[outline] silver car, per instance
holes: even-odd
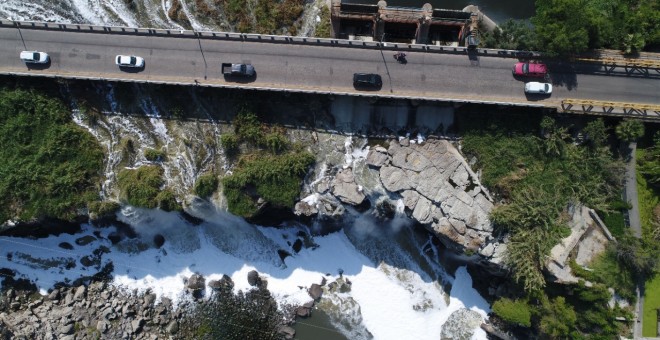
[[[535,94],[551,94],[552,92],[552,85],[548,83],[534,82],[529,82],[525,84],[525,91],[526,93]]]
[[[41,63],[39,64],[47,63],[49,60],[49,56],[48,54],[44,52],[32,51],[23,51],[21,52],[20,53],[20,59],[24,61],[26,63]]]
[[[117,55],[115,59],[115,62],[117,66],[122,67],[127,67],[140,68],[144,67],[145,63],[144,59],[138,56],[118,55]]]

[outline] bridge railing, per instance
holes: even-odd
[[[258,34],[225,32],[151,28],[135,28],[119,26],[103,26],[84,24],[72,24],[44,22],[0,20],[0,27],[17,27],[23,29],[56,30],[74,32],[81,32],[103,34],[117,34],[191,38],[227,40],[236,40],[254,42],[309,45],[356,48],[412,51],[434,53],[466,54],[473,53],[484,56],[515,58],[526,57],[530,58],[539,57],[538,53],[525,52],[525,55],[521,55],[521,51],[480,48],[476,49],[469,49],[465,47],[442,46],[418,44],[411,44],[387,42],[386,43],[330,38],[303,37],[274,35],[262,35]]]

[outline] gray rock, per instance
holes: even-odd
[[[310,288],[308,289],[308,293],[312,299],[317,300],[322,296],[323,292],[323,290],[321,286],[317,284],[312,284]]]
[[[75,240],[75,243],[78,245],[83,246],[88,244],[92,242],[97,240],[96,237],[95,237],[91,235],[86,235]]]
[[[403,198],[403,202],[405,207],[412,211],[414,210],[417,203],[420,197],[420,195],[417,191],[411,190],[404,190],[404,191],[400,193]]]
[[[60,326],[58,329],[58,333],[61,334],[72,334],[74,330],[74,325],[73,323],[69,323],[71,324]]]
[[[143,308],[149,308],[153,306],[157,296],[153,293],[149,293],[144,295],[144,299]],[[205,284],[205,280],[203,276],[199,275],[201,278],[201,288],[198,289],[204,289]],[[200,283],[198,281],[197,285],[198,287]],[[190,285],[190,281],[189,279],[189,283]]]
[[[74,297],[73,293],[69,290],[70,291],[67,291],[64,301],[64,305],[69,306],[71,306],[72,305],[74,301]]]
[[[464,191],[460,190],[456,190],[456,197],[461,201],[467,205],[470,206],[474,205],[473,204],[473,198],[469,194]]]
[[[312,216],[318,214],[318,210],[315,205],[311,205],[306,202],[302,201],[298,201],[295,205],[294,209],[294,213],[298,216]]]
[[[450,178],[452,182],[456,184],[458,188],[464,189],[471,183],[469,179],[469,174],[468,172],[463,165],[459,165],[456,169]]]
[[[425,169],[432,164],[429,160],[420,153],[409,148],[405,148],[398,152],[392,156],[392,165],[404,169],[411,170],[416,172],[420,172]]]
[[[58,338],[60,340],[75,340],[75,335],[67,335],[63,336]]]
[[[261,278],[260,278],[258,273],[256,270],[252,270],[247,274],[247,278],[248,282],[251,286],[255,286],[259,284],[261,282]]]
[[[379,176],[380,174],[380,179],[383,185],[388,191],[395,192],[412,188],[407,175],[402,169],[396,167],[390,166],[384,166],[380,168]]]
[[[189,278],[187,282],[186,287],[187,288],[194,291],[201,290],[205,288],[205,279],[202,275],[195,273]]]
[[[451,218],[449,218],[449,221],[452,226],[459,234],[464,235],[466,232],[466,224],[462,221]]]
[[[177,333],[179,329],[179,326],[177,321],[176,320],[172,320],[167,326],[166,329],[167,333],[172,335]]]
[[[110,327],[108,323],[104,321],[98,321],[96,327],[97,330],[102,333],[105,333],[109,328]]]
[[[439,178],[441,178],[440,172],[435,166],[430,166],[425,169],[416,176],[415,177],[414,189],[427,198],[436,202],[439,202],[437,198],[439,190],[447,183]]]
[[[462,201],[458,200],[454,204],[449,211],[447,215],[453,218],[464,221],[468,221],[473,214],[473,209]]]
[[[421,195],[418,201],[412,214],[412,217],[420,223],[424,224],[432,222],[432,202]]]
[[[292,327],[284,325],[283,325],[279,327],[278,332],[279,333],[283,335],[284,335],[285,339],[293,339],[295,336],[295,329],[292,328]]]
[[[47,299],[52,301],[53,300],[59,300],[60,296],[60,292],[57,288],[50,292],[47,298]]]
[[[493,203],[488,200],[483,194],[478,194],[478,195],[474,197],[474,202],[475,206],[479,207],[481,210],[488,214],[493,208]]]
[[[367,156],[366,163],[367,165],[378,168],[384,165],[389,159],[387,152],[388,151],[381,147],[377,147],[370,150]]]
[[[131,322],[132,333],[139,333],[142,329],[142,327],[145,323],[144,319],[140,318],[133,320]]]
[[[332,193],[341,201],[347,204],[358,205],[362,203],[366,197],[357,184],[351,168],[343,169],[338,172],[332,183]]]
[[[82,285],[77,288],[76,287],[75,293],[73,297],[73,300],[78,301],[82,300],[85,296],[87,289],[88,288],[84,285]]]
[[[466,340],[471,339],[476,329],[480,326],[483,321],[483,319],[479,313],[465,308],[461,308],[451,314],[443,326],[440,336],[440,340]]]

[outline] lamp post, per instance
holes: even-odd
[[[24,49],[27,50],[26,44],[23,38],[22,33],[19,26],[18,22],[14,21],[12,18],[8,17],[7,19],[13,22],[14,25],[17,29],[21,38],[22,42],[24,46]]]

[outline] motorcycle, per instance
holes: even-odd
[[[400,64],[404,64],[407,63],[406,56],[406,54],[402,52],[398,52],[393,55],[394,59],[398,61]]]

